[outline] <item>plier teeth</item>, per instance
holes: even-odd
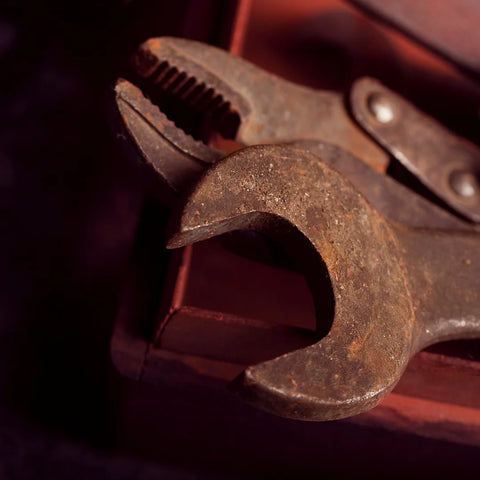
[[[120,138],[126,141],[128,150],[138,157],[146,164],[154,168],[169,189],[176,193],[180,193],[211,163],[215,162],[223,156],[222,152],[196,139],[179,127],[162,112],[159,107],[149,99],[139,87],[124,79],[119,79],[115,86],[115,104],[117,116],[117,129],[121,131]]]
[[[178,194],[210,164],[238,147],[264,143],[281,143],[303,139],[328,142],[339,146],[353,153],[361,153],[375,165],[386,165],[387,155],[367,138],[350,118],[340,94],[315,90],[288,82],[220,49],[189,40],[165,37],[146,40],[132,58],[132,82],[120,79],[115,88],[116,107],[120,115],[120,129],[131,142],[145,163],[152,165],[165,183]]]
[[[246,61],[217,48],[194,41],[176,38],[163,37],[147,40],[138,50],[132,60],[134,69],[143,80],[168,87],[172,82],[170,76],[172,71],[177,76],[184,74],[190,79],[196,79],[196,87],[190,85],[184,97],[193,104],[202,103],[203,96],[222,99],[215,109],[220,113],[218,126],[225,129],[225,123],[229,127],[220,134],[228,138],[234,138],[243,145],[286,142],[301,139],[307,139],[333,143],[355,154],[361,151],[377,165],[385,165],[387,156],[365,137],[363,133],[350,118],[345,108],[343,96],[337,93],[311,89],[282,79],[265,71]]]
[[[205,66],[194,59],[195,55],[191,48],[197,46],[196,42],[184,41],[180,39],[164,38],[149,40],[142,45],[132,59],[133,71],[129,80],[118,79],[114,91],[115,129],[121,132],[120,138],[125,140],[127,151],[154,169],[169,192],[180,193],[197,178],[209,164],[214,163],[224,156],[225,150],[230,151],[241,146],[236,143],[234,148],[227,141],[218,141],[219,137],[233,141],[237,135],[242,115],[249,114],[245,101]],[[219,50],[211,48],[218,55]]]

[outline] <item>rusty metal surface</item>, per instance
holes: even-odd
[[[306,140],[331,144],[355,155],[379,170],[385,169],[390,154],[400,161],[439,198],[460,214],[475,222],[480,218],[479,151],[476,146],[460,138],[415,109],[412,105],[374,80],[364,79],[355,82],[350,98],[353,114],[361,129],[350,116],[339,93],[309,89],[287,82],[219,49],[192,41],[175,38],[157,38],[146,41],[138,50],[132,60],[136,86],[124,79],[117,82],[113,104],[124,145],[157,171],[159,179],[168,185],[165,191],[181,192],[193,182],[209,164],[219,160],[223,154],[245,145]],[[379,144],[387,151],[380,151]]]
[[[347,177],[358,191],[385,217],[411,227],[456,230],[471,230],[477,228],[471,223],[463,220],[451,214],[395,180],[389,176],[376,171],[359,159],[337,147],[319,142],[309,141],[300,141],[291,143],[291,145],[308,151],[320,157],[325,162]]]
[[[248,369],[237,386],[242,387],[251,400],[272,411],[292,418],[331,419],[351,415],[374,405],[393,388],[408,359],[412,332],[413,311],[409,296],[393,295],[406,287],[395,240],[386,223],[340,175],[320,162],[316,157],[303,151],[284,147],[251,147],[227,158],[210,171],[196,189],[185,209],[175,236],[168,242],[171,248],[231,230],[244,228],[265,230],[283,242],[289,239],[296,247],[288,246],[292,255],[310,255],[299,260],[311,271],[305,272],[311,286],[314,300],[322,297],[321,292],[331,283],[335,299],[335,316],[331,333],[318,344]],[[318,317],[324,316],[318,331],[325,333],[330,329],[332,312],[322,312],[322,306],[317,306]],[[330,279],[321,276],[320,257],[325,262]],[[384,325],[384,318],[398,318],[396,323]],[[338,268],[344,262],[348,262],[348,268]],[[346,258],[346,252],[351,252],[350,258]],[[278,218],[287,220],[279,223]]]
[[[315,345],[248,368],[234,384],[246,398],[265,409],[292,418],[321,420],[345,417],[368,409],[388,393],[399,379],[411,355],[428,344],[451,338],[478,337],[480,332],[479,272],[478,233],[452,233],[415,230],[384,220],[344,178],[314,156],[302,150],[283,146],[257,146],[234,153],[211,169],[198,184],[186,202],[177,224],[173,226],[169,247],[176,247],[208,238],[229,231],[246,228],[265,232],[289,248],[302,265],[315,301],[328,286],[322,261],[326,267],[335,301],[334,319],[325,314],[325,305],[316,305],[320,332],[329,333]],[[458,272],[458,290],[452,287],[449,275],[453,271]]]
[[[170,401],[176,404],[181,385],[189,385],[188,401],[184,400],[182,414],[172,417],[172,410],[167,408],[169,422],[177,427],[180,418],[190,425],[195,424],[195,418],[209,418],[214,404],[216,413],[208,420],[216,424],[218,412],[226,403],[235,405],[234,411],[226,414],[230,428],[234,428],[236,438],[245,435],[230,425],[241,414],[242,424],[259,429],[260,410],[241,407],[241,400],[227,394],[225,386],[248,366],[169,351],[162,347],[161,342],[154,343],[147,326],[163,320],[162,312],[158,316],[148,307],[152,292],[138,274],[129,277],[130,284],[121,297],[120,312],[112,341],[112,352],[116,366],[122,374],[132,378],[132,372],[127,370],[128,365],[137,364],[144,385],[138,384],[134,391],[144,391],[146,396],[132,399],[127,412],[137,412],[142,399],[147,399],[151,408],[143,413],[152,429],[156,428],[151,419],[160,413],[159,405]],[[416,436],[441,439],[468,445],[479,445],[478,424],[480,420],[479,407],[478,343],[460,343],[454,352],[443,344],[433,351],[424,351],[412,358],[394,391],[375,408],[350,420],[368,429],[373,425],[390,431],[391,437],[405,431],[413,434],[410,444]],[[295,304],[296,312],[285,314],[292,307],[290,293],[294,293],[305,301],[305,292],[299,292],[299,275],[285,276],[285,281],[275,289],[279,298],[268,299],[278,278],[278,268],[274,268],[267,274],[267,265],[249,261],[220,246],[217,238],[185,248],[181,254],[180,275],[173,301],[166,302],[187,321],[189,316],[208,320],[213,313],[218,318],[228,312],[237,316],[245,315],[271,323],[277,321],[289,323],[294,320],[306,328],[313,328],[315,317],[308,300],[307,305]],[[144,239],[149,241],[136,250],[146,261],[140,269],[159,273],[162,266],[152,261],[158,254],[162,237],[145,231]],[[292,422],[267,414],[270,423],[260,429],[265,432],[275,430],[285,421],[296,430],[309,422]],[[225,390],[221,400],[210,398],[208,404],[198,404],[199,389],[214,389],[220,393]],[[219,338],[212,329],[199,332],[207,344]],[[260,284],[269,286],[268,290],[244,290],[257,276]],[[154,282],[154,298],[159,299],[164,296],[164,286]],[[325,431],[326,423],[316,424],[315,431]],[[173,324],[177,321],[177,313],[173,313],[169,321]],[[152,227],[158,224],[157,218],[151,217]],[[133,413],[132,421],[137,425],[138,416]],[[234,342],[229,346],[233,351],[238,347]],[[232,303],[231,296],[236,295],[239,299]],[[163,420],[161,432],[165,434]],[[309,433],[307,444],[312,440]],[[422,439],[425,444],[432,440]]]
[[[178,137],[187,134],[212,145],[212,138],[219,135],[242,145],[283,142],[304,139],[323,141],[337,145],[363,158],[378,169],[385,168],[388,158],[384,151],[367,137],[350,117],[344,106],[342,95],[334,92],[318,91],[290,83],[222,50],[197,42],[176,38],[152,38],[141,46],[132,60],[135,76],[133,80],[153,104],[148,111],[156,118],[146,128],[166,122],[161,111],[167,114],[179,128]],[[167,135],[166,140],[178,146],[178,141]],[[166,128],[156,127],[164,137]],[[123,120],[127,125],[130,121],[123,113]],[[191,139],[180,142],[191,144]],[[159,168],[160,175],[165,173]]]
[[[124,375],[150,383],[159,384],[175,377],[176,382],[208,383],[211,378],[217,379],[225,385],[254,361],[272,359],[264,350],[264,345],[258,341],[252,320],[261,321],[263,331],[266,326],[277,324],[311,330],[315,328],[315,314],[310,293],[303,277],[300,273],[248,259],[221,246],[224,240],[212,239],[173,253],[180,254],[180,261],[171,262],[171,272],[174,276],[175,290],[169,294],[169,287],[154,280],[166,268],[159,255],[158,245],[163,236],[150,230],[141,245],[136,250],[144,260],[138,259],[133,263],[139,267],[129,275],[130,281],[122,295],[121,307],[112,344],[113,359],[117,367]],[[409,363],[407,371],[394,390],[401,394],[478,408],[480,404],[478,396],[478,355],[473,344],[451,353],[454,357],[424,351]],[[177,321],[185,328],[190,321],[197,326],[203,322],[204,327],[196,332],[195,342],[211,360],[186,351],[190,339],[172,335],[167,345],[161,337],[171,329],[178,332]],[[222,338],[221,331],[230,326],[229,320],[234,320],[234,328],[246,327],[239,333],[243,339],[250,338],[248,346],[238,344],[235,338]],[[296,343],[278,345],[278,337],[272,335],[266,350],[285,348],[284,353],[293,350]],[[241,363],[229,363],[221,359],[219,349],[231,349],[228,353],[242,359]],[[168,310],[151,306],[152,300],[164,299]],[[225,323],[218,331],[213,327],[224,319]],[[458,357],[461,351],[469,355],[464,359]],[[158,219],[151,217],[152,227],[158,223]],[[162,332],[157,328],[168,320]],[[216,352],[216,360],[212,361],[211,352]]]
[[[159,178],[164,180],[167,185],[162,189],[167,190],[171,189],[177,193],[182,192],[184,188],[204,170],[208,164],[221,158],[222,153],[187,135],[165,116],[157,107],[145,98],[141,90],[126,80],[119,80],[115,87],[115,100],[113,104],[120,121],[115,122],[119,131],[119,137],[125,147],[135,148],[134,154],[139,155],[147,165],[151,165],[160,174]]]
[[[433,119],[422,113],[411,104],[374,79],[365,78],[357,81],[352,87],[351,100],[353,114],[358,122],[363,127],[400,162],[441,199],[456,211],[473,221],[480,222],[480,151],[477,146],[455,135]]]

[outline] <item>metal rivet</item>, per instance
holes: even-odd
[[[456,170],[451,173],[449,179],[450,185],[456,194],[462,197],[466,198],[470,198],[475,196],[480,193],[480,188],[477,177],[471,172],[466,171]]]
[[[391,122],[394,118],[394,112],[393,107],[389,99],[385,95],[378,93],[373,93],[368,97],[367,104],[370,111],[373,116],[381,123],[385,124]]]

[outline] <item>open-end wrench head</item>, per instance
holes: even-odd
[[[411,354],[414,316],[401,256],[395,235],[389,225],[343,176],[314,156],[305,151],[285,146],[255,146],[233,153],[211,168],[196,186],[172,221],[169,249],[209,238],[231,230],[251,229],[263,232],[288,247],[293,259],[297,258],[305,273],[320,317],[318,298],[322,296],[327,270],[334,301],[334,317],[328,334],[311,346],[250,367],[232,384],[246,399],[266,410],[286,417],[308,420],[328,420],[350,416],[371,408],[392,389],[401,376]]]

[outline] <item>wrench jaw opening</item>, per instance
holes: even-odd
[[[315,300],[321,294],[313,285],[322,285],[321,277],[326,275],[318,259],[325,263],[333,295],[333,321],[327,335],[315,344],[250,367],[232,383],[232,388],[249,401],[266,410],[285,417],[306,420],[327,420],[347,417],[371,408],[394,387],[404,370],[412,352],[413,310],[396,238],[388,224],[364,199],[347,180],[316,157],[302,150],[280,145],[249,147],[232,154],[211,168],[196,186],[172,221],[169,247],[176,247],[229,231],[247,228],[262,232],[289,246],[293,258],[305,251],[295,239],[303,238],[317,255],[317,262],[301,261]]]

